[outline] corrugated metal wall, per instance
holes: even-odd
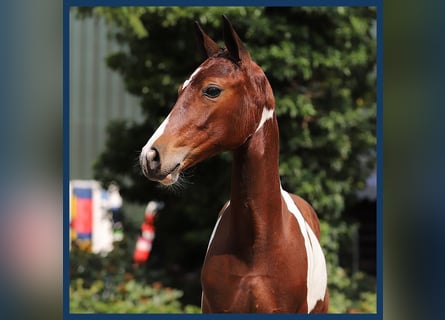
[[[107,27],[104,21],[96,18],[77,19],[72,11],[70,17],[69,81],[70,85],[70,168],[70,179],[92,179],[92,164],[105,147],[106,127],[110,120],[123,118],[136,120],[141,119],[141,115],[138,98],[127,93],[120,75],[112,71],[106,66],[105,59],[108,54],[116,51],[118,45],[107,37]]]

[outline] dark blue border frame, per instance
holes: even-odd
[[[377,252],[376,256],[377,274],[377,313],[383,320],[383,172],[384,168],[383,163],[383,0],[379,0],[377,6],[377,80],[377,95],[376,99],[377,107],[377,217],[376,221],[377,225]]]
[[[63,236],[63,319],[143,319],[147,318],[154,319],[183,318],[192,319],[213,318],[217,319],[238,318],[257,318],[277,317],[285,319],[309,317],[313,319],[383,319],[383,0],[357,0],[353,1],[339,0],[282,0],[278,1],[262,0],[248,0],[243,2],[228,0],[219,0],[199,1],[193,0],[182,3],[176,0],[155,1],[139,0],[64,0],[63,5]],[[184,4],[191,6],[314,6],[372,6],[377,8],[377,125],[377,249],[376,263],[377,267],[377,308],[375,314],[337,314],[315,315],[297,315],[293,314],[277,315],[234,315],[170,314],[69,314],[69,307],[69,178],[69,54],[69,43],[70,7],[79,6],[147,6],[151,5],[164,6],[180,6]]]
[[[69,317],[69,274],[70,270],[69,257],[69,236],[70,232],[69,209],[69,179],[70,181],[69,170],[70,166],[69,161],[69,150],[70,148],[69,141],[69,63],[70,59],[69,54],[69,34],[70,16],[69,18],[70,8],[69,1],[64,0],[63,5],[63,78],[63,160],[63,291],[63,319]]]

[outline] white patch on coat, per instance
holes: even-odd
[[[230,199],[224,206],[219,217],[218,218],[211,235],[210,238],[207,249],[206,253],[207,253],[209,249],[215,235],[216,231],[217,230],[222,217],[224,213],[230,205]],[[204,293],[202,291],[201,300],[201,309],[203,306],[203,297]]]
[[[327,285],[327,275],[325,258],[318,240],[313,231],[305,220],[303,216],[289,194],[281,188],[282,196],[290,212],[294,215],[297,220],[304,239],[306,249],[308,265],[307,276],[307,297],[308,313],[310,313],[314,308],[318,300],[323,300],[325,296]]]
[[[219,217],[218,218],[211,235],[210,238],[207,249],[207,253],[209,249],[214,237],[219,224],[222,217],[224,213],[230,205],[230,201],[228,201],[224,206]]]
[[[259,124],[255,132],[255,133],[261,129],[261,128],[267,120],[272,119],[274,113],[274,109],[268,109],[265,107],[264,107],[262,112],[262,116]]]
[[[183,82],[182,90],[184,90],[186,88],[196,75],[201,69],[201,67],[198,67],[191,75],[189,79],[185,80],[184,84]]]

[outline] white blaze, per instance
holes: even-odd
[[[184,90],[189,84],[196,75],[201,69],[201,67],[198,67],[192,74],[189,79],[185,80],[184,84],[183,82],[182,90]]]
[[[169,121],[170,113],[167,117],[158,128],[151,138],[149,140],[142,150],[141,155],[145,157],[147,153],[151,148],[151,147],[156,140],[162,135]],[[201,67],[198,67],[192,74],[189,79],[186,80],[183,84],[182,89],[185,89],[196,75],[201,69]]]
[[[169,120],[170,114],[167,117],[158,128],[152,136],[147,143],[143,148],[140,156],[145,158],[148,151],[150,151],[151,147],[156,140],[164,133],[165,128],[167,125]]]
[[[282,196],[290,212],[294,215],[297,220],[304,239],[306,249],[308,265],[307,276],[307,297],[308,313],[313,310],[318,300],[324,300],[327,284],[327,275],[325,259],[320,245],[317,238],[312,230],[305,220],[289,194],[281,188]]]

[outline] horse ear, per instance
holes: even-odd
[[[212,56],[217,53],[219,52],[220,48],[202,29],[200,25],[196,20],[195,23],[195,28],[198,45],[205,59]]]
[[[227,16],[223,15],[224,29],[223,28],[224,34],[224,41],[229,52],[231,57],[237,62],[242,61],[247,61],[251,59],[248,51],[234,29],[232,25],[228,19]]]

